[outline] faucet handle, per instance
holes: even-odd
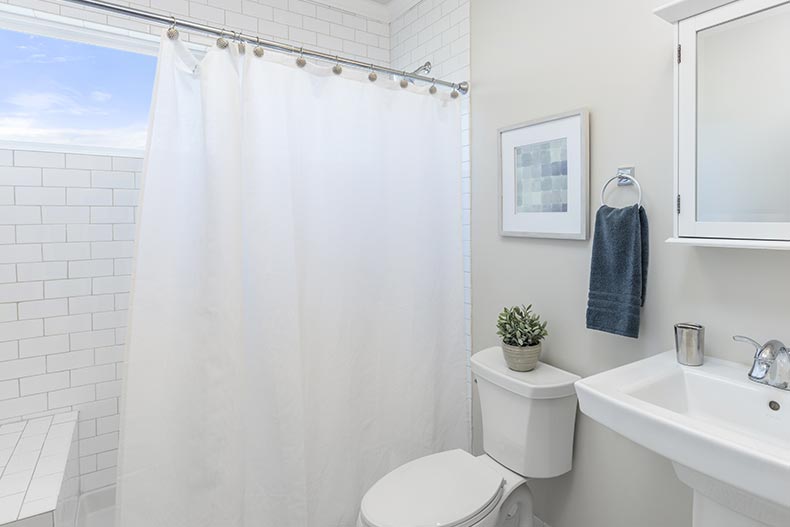
[[[755,355],[759,354],[763,349],[763,345],[751,338],[746,336],[736,335],[732,337],[734,341],[751,344],[755,347],[756,353]]]
[[[755,359],[769,360],[774,361],[780,354],[788,351],[784,343],[775,339],[768,340],[765,344],[762,344],[749,337],[737,335],[733,336],[733,340],[746,343],[752,344],[756,350]]]

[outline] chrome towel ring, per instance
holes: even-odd
[[[600,200],[601,200],[601,206],[606,205],[604,198],[606,189],[610,183],[616,180],[620,181],[625,180],[632,182],[636,187],[638,191],[638,200],[637,205],[641,207],[642,195],[642,190],[640,185],[638,181],[633,177],[622,172],[619,172],[617,175],[611,178],[606,182],[602,188]]]

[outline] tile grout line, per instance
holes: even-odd
[[[4,476],[8,466],[13,458],[14,454],[23,435],[29,423],[29,420],[26,420],[23,428],[20,432],[16,442],[10,456],[8,461],[0,473],[0,480]],[[19,519],[19,515],[21,511],[22,505],[27,492],[27,488],[20,503],[19,508],[16,513],[16,517],[15,521]],[[31,477],[32,480],[32,474]],[[29,481],[28,484],[29,487]]]
[[[33,473],[32,473],[23,497],[18,516],[21,514],[22,507],[24,506],[29,489],[33,481],[35,472],[36,470],[44,448],[44,445],[48,436],[54,419],[54,415],[49,416],[49,422],[47,430],[45,435],[44,442],[38,452],[35,463],[33,467]],[[29,419],[28,424],[31,423]]]
[[[29,421],[25,421],[25,425],[21,431],[20,430],[20,434],[15,443],[8,462],[6,464],[0,471],[0,480],[5,474],[5,472],[7,468],[8,464],[13,456],[14,453],[22,436],[23,435]]]

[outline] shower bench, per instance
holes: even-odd
[[[74,527],[79,490],[77,436],[76,430],[78,418],[78,411],[59,414],[14,422],[0,426],[0,527]]]

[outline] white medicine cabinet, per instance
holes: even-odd
[[[675,233],[670,242],[698,245],[783,249],[790,249],[790,0],[681,0],[657,9],[655,13],[676,25],[677,39],[675,74]]]

